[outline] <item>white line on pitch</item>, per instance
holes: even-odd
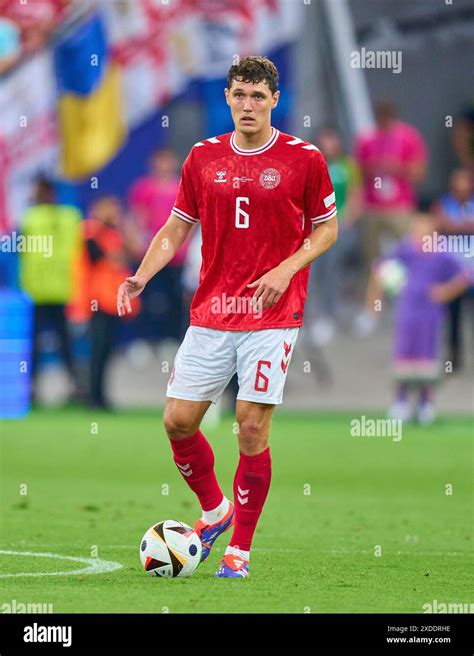
[[[65,576],[85,574],[98,574],[113,571],[122,568],[122,564],[111,561],[107,561],[97,558],[89,558],[68,556],[51,553],[44,553],[4,550],[0,550],[0,555],[7,555],[37,557],[57,559],[83,563],[88,566],[80,569],[55,572],[27,572],[0,574],[0,578],[21,577],[58,576]]]
[[[441,557],[445,556],[450,557],[464,557],[468,554],[456,551],[448,552],[412,551],[404,551],[398,550],[396,551],[387,551],[385,555],[398,556],[422,556]],[[366,555],[373,555],[373,551],[369,549],[347,549],[322,549],[318,552],[334,555],[340,555],[340,556],[357,554]],[[293,548],[253,547],[251,551],[258,552],[293,553],[306,552],[305,548]],[[113,544],[101,545],[101,548],[114,549],[124,549],[135,550],[139,547],[135,545]],[[51,543],[32,543],[37,546],[49,547],[54,545]],[[59,545],[67,548],[69,545]],[[0,550],[0,554],[5,553]]]

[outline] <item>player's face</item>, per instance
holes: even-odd
[[[249,135],[256,134],[266,127],[270,125],[271,111],[277,105],[279,96],[279,90],[273,96],[267,82],[252,83],[233,80],[230,89],[226,88],[225,93],[227,104],[229,105],[236,130]]]

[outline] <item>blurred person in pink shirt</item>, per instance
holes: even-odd
[[[138,332],[140,337],[152,342],[157,342],[167,338],[179,341],[182,337],[186,328],[184,324],[183,291],[183,268],[189,245],[188,240],[178,251],[167,267],[149,282],[142,296],[142,312],[139,318]],[[154,236],[166,222],[171,212],[179,188],[179,161],[175,151],[165,148],[152,153],[148,175],[137,180],[130,190],[128,198],[129,205],[134,218],[142,233],[143,253]]]
[[[136,220],[144,233],[144,244],[149,244],[151,240],[159,229],[166,223],[174,203],[179,185],[179,164],[178,157],[172,149],[163,149],[155,152],[151,157],[149,174],[139,179],[132,187],[129,194],[129,205]],[[182,246],[171,262],[172,265],[182,265],[186,258],[188,246]]]
[[[364,200],[365,210],[363,218],[364,267],[366,279],[374,261],[381,253],[383,239],[391,238],[396,241],[406,234],[410,216],[417,207],[416,187],[425,178],[427,159],[427,148],[421,134],[411,125],[398,120],[396,106],[390,101],[378,101],[375,106],[376,126],[356,139],[355,156],[362,171],[364,182]]]

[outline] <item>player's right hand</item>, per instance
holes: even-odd
[[[146,285],[146,281],[141,276],[135,275],[130,277],[126,278],[125,282],[119,286],[117,296],[117,311],[119,316],[123,316],[127,313],[129,314],[132,312],[131,299],[135,298],[142,292]]]

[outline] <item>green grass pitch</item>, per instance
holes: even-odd
[[[92,414],[80,409],[35,410],[26,420],[3,422],[1,430],[1,516],[0,549],[98,559],[120,563],[123,568],[103,573],[5,577],[5,574],[70,572],[88,566],[72,560],[0,553],[0,603],[52,603],[54,613],[67,612],[215,612],[348,613],[422,612],[424,603],[472,602],[472,421],[467,418],[442,418],[433,428],[405,427],[400,443],[388,437],[352,437],[350,431],[351,415],[286,414],[282,409],[274,415],[271,441],[273,465],[272,486],[255,536],[250,579],[226,581],[213,578],[228,534],[218,540],[208,560],[188,579],[163,579],[147,576],[141,568],[138,552],[140,538],[151,524],[171,517],[192,525],[198,516],[198,505],[175,468],[158,413],[134,411],[114,414]],[[219,426],[206,432],[215,452],[217,474],[225,493],[231,496],[233,476],[237,461],[237,442],[231,416],[226,416]]]

